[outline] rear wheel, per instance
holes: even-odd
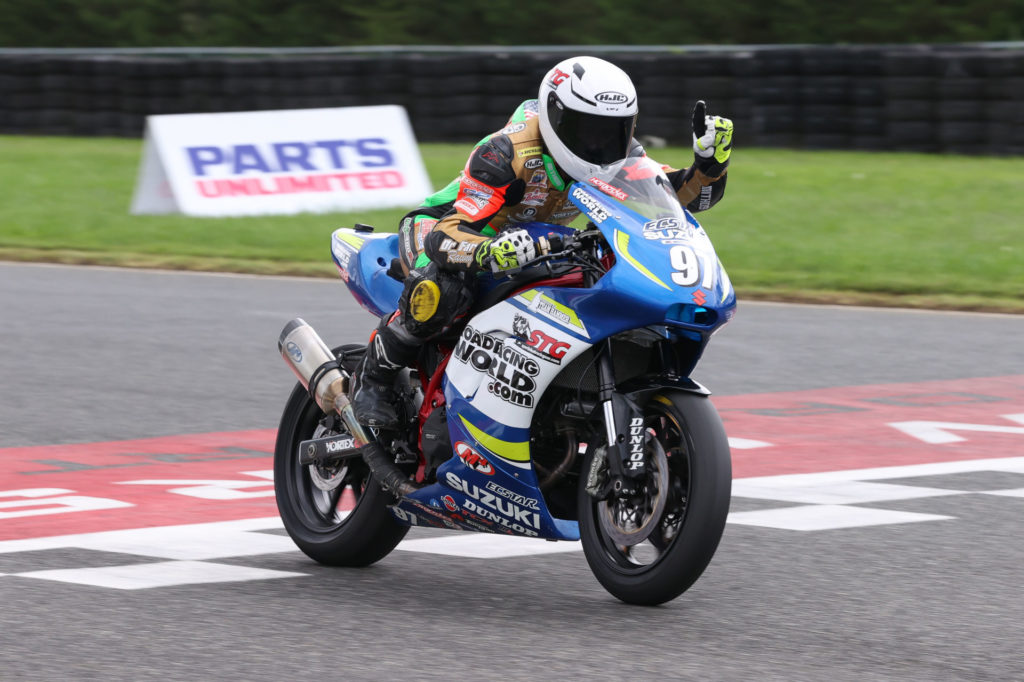
[[[286,530],[299,548],[311,558],[323,564],[342,566],[366,566],[384,558],[403,538],[410,528],[398,523],[387,508],[390,498],[371,475],[361,459],[349,459],[334,465],[301,465],[298,460],[298,446],[304,440],[323,436],[349,433],[339,415],[325,415],[300,384],[293,391],[286,405],[278,432],[274,458],[275,491],[278,508]],[[351,372],[358,358],[343,361],[345,368]],[[361,346],[345,346],[341,350],[356,351]]]
[[[706,396],[676,391],[654,396],[643,409],[647,434],[646,457],[648,474],[641,495],[597,501],[586,492],[586,476],[581,477],[579,496],[581,541],[588,562],[598,581],[613,595],[629,604],[656,605],[675,598],[691,586],[703,572],[716,551],[728,513],[731,491],[731,460],[727,438],[717,411]],[[582,471],[587,472],[598,451],[590,451]]]

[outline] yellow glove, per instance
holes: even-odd
[[[706,103],[701,100],[696,103],[693,113],[693,145],[696,167],[709,177],[716,178],[722,175],[728,166],[732,148],[733,122],[725,117],[706,115]]]

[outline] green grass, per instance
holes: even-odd
[[[726,197],[717,207],[699,216],[714,241],[741,297],[997,310],[1024,312],[1024,159],[873,153],[739,149],[734,153]],[[10,259],[288,274],[333,275],[328,247],[331,230],[360,221],[392,230],[405,209],[336,214],[211,219],[176,216],[131,216],[129,210],[142,145],[140,140],[60,138],[0,137],[0,258]],[[433,185],[438,188],[456,175],[472,145],[423,144],[422,151]],[[652,150],[657,160],[677,166],[687,165],[692,157],[687,149]]]

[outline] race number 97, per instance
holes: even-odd
[[[694,286],[701,277],[701,270],[703,270],[704,276],[700,286],[707,289],[711,289],[712,269],[708,267],[706,261],[701,268],[704,258],[698,256],[691,246],[683,245],[672,246],[670,253],[670,262],[674,271],[671,277],[675,284],[688,287]]]

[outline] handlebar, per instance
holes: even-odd
[[[491,270],[492,277],[509,277],[540,266],[544,266],[550,269],[550,264],[554,261],[563,260],[572,261],[572,267],[598,267],[596,259],[584,257],[594,244],[603,241],[603,235],[592,224],[588,224],[588,229],[569,235],[550,234],[547,238],[543,237],[537,240],[539,249],[546,251],[520,268],[513,270],[495,272]],[[484,266],[490,267],[491,257],[484,259]],[[560,246],[558,250],[551,249]],[[550,239],[553,235],[557,239]]]

